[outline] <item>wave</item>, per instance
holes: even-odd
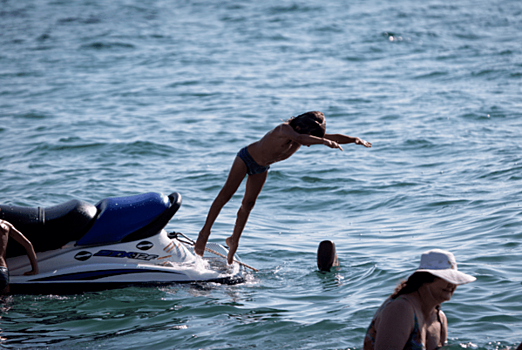
[[[137,47],[134,45],[129,43],[121,42],[94,42],[87,44],[81,45],[82,50],[83,49],[104,50],[130,49],[134,49]]]
[[[56,116],[48,115],[50,114],[45,114],[38,112],[30,112],[26,113],[18,114],[14,117],[18,118],[32,120],[42,120],[54,118]]]
[[[39,143],[27,152],[26,156],[40,154],[41,156],[53,158],[59,155],[69,154],[73,156],[87,153],[86,156],[97,158],[104,158],[106,154],[111,154],[111,158],[118,154],[130,156],[149,156],[170,157],[178,150],[171,146],[148,141],[118,142],[85,142],[82,138],[76,137],[70,137],[68,138],[61,138],[58,143]]]

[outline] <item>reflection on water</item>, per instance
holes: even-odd
[[[15,348],[119,349],[125,348],[190,349],[358,349],[373,314],[394,287],[417,267],[421,252],[437,247],[454,253],[461,270],[477,277],[477,282],[458,288],[452,300],[442,305],[449,322],[449,349],[476,348],[491,350],[517,346],[522,336],[522,312],[517,292],[522,281],[520,255],[521,135],[519,5],[517,0],[499,2],[381,1],[356,2],[306,0],[298,3],[266,1],[178,2],[38,2],[2,1],[0,45],[0,203],[44,208],[75,198],[95,203],[101,198],[151,192],[180,192],[184,202],[168,226],[196,240],[213,199],[222,187],[237,151],[258,139],[283,120],[312,109],[325,112],[328,132],[357,136],[374,143],[371,149],[346,144],[343,152],[320,146],[303,147],[289,159],[273,165],[244,232],[238,252],[241,261],[260,271],[245,270],[245,283],[230,285],[207,283],[124,289],[66,296],[13,296],[2,299],[1,323],[3,346]],[[216,221],[209,241],[222,244],[231,233],[245,188],[245,180]],[[324,239],[334,240],[341,265],[327,275],[316,271],[316,246]],[[213,259],[207,263],[229,274],[229,267]]]

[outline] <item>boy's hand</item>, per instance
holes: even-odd
[[[331,148],[337,148],[343,151],[343,149],[337,142],[327,139],[323,139],[323,144]]]
[[[366,141],[359,138],[356,138],[355,144],[359,144],[364,146],[368,148],[370,148],[372,145],[372,143]]]

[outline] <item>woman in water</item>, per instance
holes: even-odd
[[[474,277],[458,271],[456,262],[452,253],[436,249],[422,253],[420,267],[405,281],[401,282],[394,292],[381,306],[375,314],[367,331],[364,343],[364,350],[396,349],[427,350],[432,350],[444,345],[447,339],[447,320],[445,315],[440,309],[440,304],[451,299],[456,287],[477,280]]]

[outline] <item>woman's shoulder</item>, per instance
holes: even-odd
[[[408,297],[404,296],[400,296],[394,299],[388,298],[379,309],[379,314],[383,319],[404,320],[410,320],[414,318],[415,312],[415,308],[413,303]]]
[[[390,307],[399,308],[408,308],[413,309],[414,307],[414,302],[410,296],[406,295],[401,295],[393,299],[392,298],[388,298],[383,304],[384,305],[390,305]]]
[[[375,316],[370,327],[373,333],[375,341],[382,343],[383,341],[386,342],[401,343],[404,345],[406,341],[411,340],[412,332],[415,332],[416,322],[414,307],[408,298],[398,297],[394,299],[388,298],[381,306]]]

